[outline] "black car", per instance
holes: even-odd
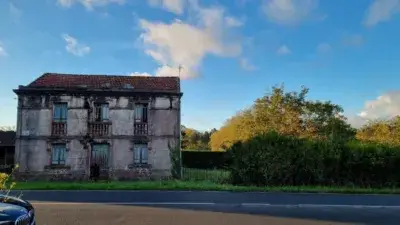
[[[33,206],[29,202],[16,197],[8,196],[0,194],[0,225],[35,225],[35,214]]]

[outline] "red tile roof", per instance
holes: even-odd
[[[157,77],[135,76],[123,76],[101,75],[88,75],[66,74],[49,73],[45,73],[27,86],[27,87],[62,88],[82,87],[84,86],[88,88],[103,88],[106,86],[110,88],[122,88],[126,85],[132,85],[134,89],[154,91],[167,91],[180,92],[180,81],[178,77]]]

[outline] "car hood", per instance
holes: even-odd
[[[33,208],[31,204],[29,202],[16,197],[2,194],[0,194],[0,203],[5,203],[14,205],[23,207],[24,208],[28,210],[28,211],[32,209]]]
[[[11,220],[13,221],[19,217],[23,215],[28,213],[28,212],[25,208],[15,205],[3,203],[0,203],[0,221],[4,221]]]

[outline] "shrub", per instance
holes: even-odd
[[[224,169],[230,164],[229,159],[226,152],[200,151],[182,151],[182,160],[183,166],[187,168],[208,169]]]
[[[1,194],[8,195],[11,190],[15,187],[16,183],[11,180],[12,179],[12,175],[15,169],[18,169],[18,165],[16,165],[16,166],[12,171],[10,174],[4,173],[0,173],[0,188]]]
[[[400,178],[400,149],[397,147],[392,147],[380,144],[362,143],[354,141],[350,142],[337,141],[333,140],[311,140],[298,138],[290,136],[283,136],[273,132],[257,136],[245,142],[237,142],[231,148],[232,164],[229,168],[233,184],[252,185],[348,185],[366,187],[399,186]]]

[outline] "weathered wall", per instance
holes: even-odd
[[[149,165],[145,168],[138,168],[133,165],[134,125],[134,109],[135,98],[121,97],[116,98],[110,97],[96,97],[88,99],[92,102],[97,101],[109,102],[109,114],[112,124],[110,140],[110,166],[116,171],[115,176],[122,176],[128,179],[135,177],[147,177],[151,175],[160,176],[169,176],[171,165],[168,144],[175,145],[179,139],[180,134],[179,113],[179,98],[173,98],[163,97],[153,98],[149,105]],[[67,144],[68,151],[66,163],[72,171],[83,173],[88,171],[89,163],[88,158],[89,150],[85,149],[80,140],[87,132],[87,124],[89,116],[87,105],[87,98],[78,96],[39,96],[35,97],[22,97],[22,121],[22,138],[17,135],[16,148],[16,158],[19,162],[21,172],[27,169],[33,172],[49,172],[45,168],[50,162],[51,153],[48,149],[51,143],[58,139],[51,139],[52,102],[67,102],[69,107],[67,125],[67,136],[62,138]],[[21,151],[21,157],[17,156]]]
[[[178,124],[180,109],[179,102],[179,98],[175,98],[171,99],[167,98],[156,98],[151,105],[150,114],[151,121],[150,125],[151,139],[150,145],[151,149],[151,157],[153,168],[153,176],[169,176],[171,167],[170,151],[169,146],[174,147],[178,141],[180,136],[180,124]]]

